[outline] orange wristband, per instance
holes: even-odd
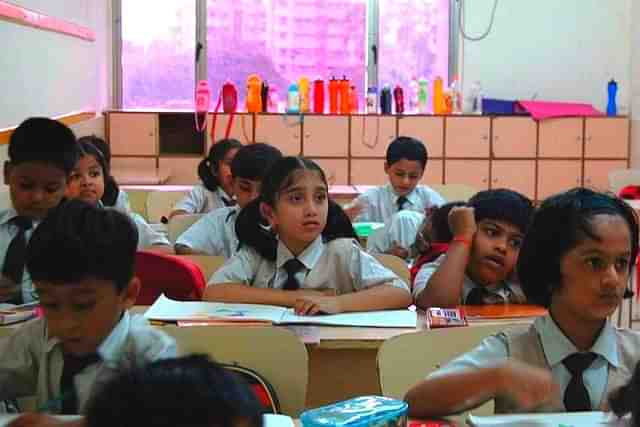
[[[451,243],[458,242],[464,244],[467,248],[471,248],[471,240],[468,239],[460,236],[455,236],[451,241]]]

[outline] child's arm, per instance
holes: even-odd
[[[422,308],[433,307],[453,307],[460,304],[466,268],[470,257],[472,243],[477,227],[475,222],[473,208],[467,207],[454,207],[449,214],[449,224],[454,236],[444,259],[433,274],[427,279],[426,287],[416,295],[416,305]],[[418,284],[419,277],[415,280]]]
[[[368,215],[365,213],[368,209],[369,204],[366,195],[360,195],[355,199],[351,202],[343,206],[342,208],[345,213],[350,219],[353,223],[357,219],[359,221],[368,221]]]
[[[190,192],[190,193],[183,198],[175,205],[173,210],[170,213],[168,218],[169,220],[173,217],[178,215],[193,214],[202,212],[205,202],[206,196],[204,188],[200,185],[195,185]]]
[[[321,297],[326,294],[322,291],[312,290],[286,290],[266,288],[257,288],[241,283],[220,283],[208,285],[203,294],[203,300],[210,301],[236,303],[263,304],[290,307],[294,307],[297,301],[303,298],[312,297]]]
[[[297,300],[294,307],[296,314],[301,315],[314,315],[322,313],[331,314],[346,312],[359,312],[392,309],[402,309],[408,307],[412,301],[410,293],[405,289],[394,286],[390,284],[381,284],[367,289],[338,296],[303,296]]]
[[[230,211],[223,208],[208,213],[198,220],[187,229],[176,239],[175,250],[177,254],[181,254],[187,255],[191,254],[196,255],[225,255],[224,245],[225,239],[225,224]]]
[[[171,245],[163,244],[153,244],[153,245],[146,247],[145,250],[152,252],[171,255],[175,254],[174,249]]]
[[[554,382],[550,371],[531,366],[511,359],[507,359],[490,366],[477,369],[470,369],[438,375],[434,375],[422,381],[410,389],[405,398],[409,405],[409,415],[413,417],[422,418],[446,416],[474,408],[499,396],[511,398],[519,408],[525,411],[533,409],[557,396],[559,392],[558,386]]]
[[[176,254],[181,255],[208,255],[206,252],[192,248],[186,245],[182,244],[176,243],[174,247]]]

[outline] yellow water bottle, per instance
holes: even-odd
[[[433,114],[444,114],[445,112],[444,100],[443,85],[443,79],[439,76],[434,79],[433,86]]]
[[[310,83],[307,77],[300,77],[298,84],[299,88],[300,104],[300,112],[304,113],[308,113],[310,110]]]

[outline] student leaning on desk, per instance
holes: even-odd
[[[506,331],[486,339],[474,350],[454,360],[413,387],[407,394],[411,417],[441,416],[465,411],[493,399],[496,413],[608,410],[607,396],[630,379],[636,363],[640,346],[640,333],[633,331],[614,328],[607,319],[618,307],[627,290],[632,264],[638,253],[638,223],[634,211],[620,199],[586,189],[578,188],[551,197],[544,201],[533,219],[520,251],[518,269],[523,289],[530,301],[548,307],[549,315],[536,319],[532,326]]]
[[[70,200],[51,210],[34,233],[27,249],[27,264],[39,296],[44,317],[25,324],[10,336],[0,340],[0,399],[12,399],[35,395],[38,411],[54,414],[73,414],[84,413],[87,401],[99,390],[101,385],[119,372],[157,359],[176,356],[175,341],[159,330],[150,326],[142,316],[128,314],[128,309],[134,304],[141,284],[133,275],[137,236],[136,227],[126,215],[113,209],[102,209],[78,200]],[[60,425],[60,421],[43,414],[27,414],[12,422],[11,427]],[[69,421],[73,425],[82,421]]]

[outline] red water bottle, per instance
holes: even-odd
[[[349,80],[344,76],[342,80],[339,81],[339,106],[340,114],[349,114],[350,110],[350,106],[349,87],[350,87]]]
[[[337,114],[338,112],[339,83],[333,76],[329,82],[329,110],[331,114]]]
[[[403,114],[404,112],[404,108],[403,89],[398,85],[394,88],[393,95],[394,97],[396,114]]]
[[[321,78],[314,81],[313,98],[314,107],[313,108],[313,112],[317,114],[324,114],[324,102],[325,104],[324,95],[324,82]]]

